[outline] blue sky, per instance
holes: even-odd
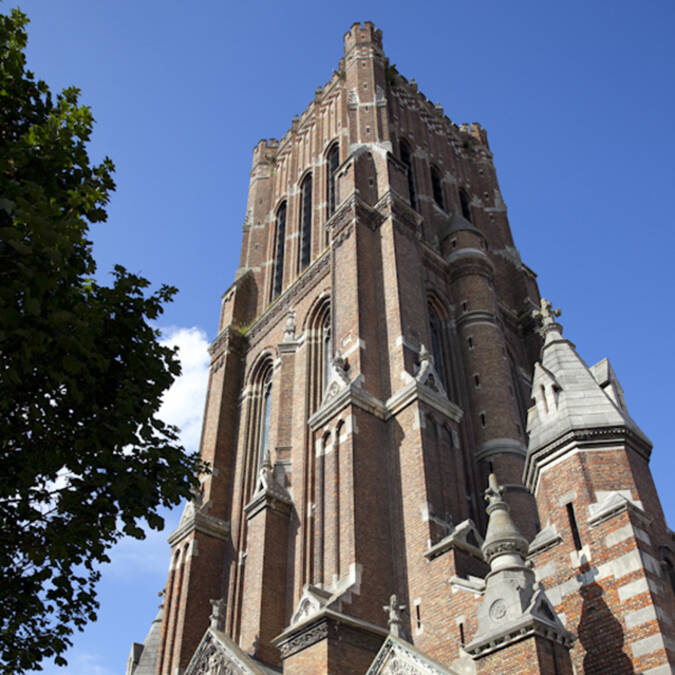
[[[160,324],[182,349],[187,375],[167,400],[166,416],[184,427],[186,444],[197,445],[207,362],[203,348],[215,335],[220,295],[232,282],[238,259],[252,149],[261,137],[282,137],[294,116],[308,105],[317,86],[327,81],[342,54],[342,35],[355,20],[371,20],[383,30],[385,50],[393,63],[457,123],[477,121],[486,126],[515,240],[524,261],[538,273],[541,292],[562,308],[565,332],[589,364],[608,356],[623,385],[630,412],[654,443],[652,468],[671,526],[675,518],[675,495],[670,487],[675,468],[670,420],[674,383],[672,294],[674,157],[675,5],[668,0],[635,2],[429,2],[424,3],[370,2],[313,3],[122,0],[115,2],[25,0],[20,6],[30,16],[28,65],[55,90],[77,84],[97,121],[90,152],[96,160],[107,154],[117,163],[117,190],[110,203],[108,223],[96,226],[92,234],[102,279],[118,262],[154,281],[175,284],[181,291]],[[142,641],[153,617],[169,563],[164,531],[141,543],[124,541],[113,552],[113,562],[102,572],[100,621],[75,636],[68,673],[102,675],[122,672],[132,640]],[[65,671],[48,665],[47,673]]]

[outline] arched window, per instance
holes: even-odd
[[[300,271],[304,270],[309,264],[311,256],[311,237],[312,215],[312,175],[308,174],[303,181],[301,187],[301,202],[300,225]]]
[[[277,211],[276,226],[275,259],[273,280],[272,299],[276,298],[281,293],[283,282],[283,274],[285,243],[286,213],[287,209],[286,202],[283,202]]]
[[[468,222],[472,223],[472,217],[470,204],[470,200],[465,190],[460,188],[459,192],[460,200],[462,215]]]
[[[272,378],[272,370],[268,368],[262,386],[262,409],[260,421],[259,446],[257,450],[256,474],[260,469],[265,455],[269,454],[269,439],[271,406]]]
[[[339,145],[335,144],[330,149],[327,156],[327,198],[328,210],[327,215],[329,219],[334,214],[336,206],[336,174],[339,163]]]
[[[247,393],[246,440],[245,482],[247,495],[252,495],[256,489],[259,473],[266,455],[270,455],[271,415],[273,384],[273,366],[271,356],[266,356],[256,364],[250,378]]]
[[[417,210],[417,204],[415,188],[413,167],[412,162],[412,158],[409,147],[406,141],[401,140],[399,145],[400,149],[401,161],[407,166],[407,177],[410,196],[410,204],[413,209]]]
[[[445,389],[449,394],[447,372],[443,334],[443,330],[441,320],[436,312],[430,304],[429,306],[429,320],[432,348],[432,353],[436,370],[437,371]]]
[[[308,316],[305,329],[308,348],[309,396],[310,414],[317,410],[325,392],[330,373],[333,355],[331,332],[330,306],[328,297],[319,300]]]
[[[443,197],[443,193],[440,174],[436,168],[432,166],[430,172],[431,170],[431,177],[433,196],[435,202],[441,209],[445,209],[444,201]]]

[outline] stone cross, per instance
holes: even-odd
[[[400,637],[401,633],[401,624],[402,626],[401,612],[406,609],[406,605],[399,605],[396,594],[391,594],[389,605],[383,606],[383,610],[388,613],[388,625],[390,634],[396,637]]]
[[[224,627],[225,617],[225,610],[226,604],[223,598],[218,599],[211,599],[210,602],[212,609],[210,617],[210,628],[217,630],[222,631]]]
[[[552,303],[542,297],[540,301],[540,309],[531,311],[533,318],[540,323],[543,332],[547,332],[550,327],[556,324],[555,317],[561,316],[561,311],[559,308],[553,309]]]

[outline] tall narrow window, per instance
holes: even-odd
[[[433,196],[435,202],[441,209],[445,209],[443,194],[440,175],[437,169],[432,166],[431,169],[431,177]]]
[[[309,264],[311,255],[311,237],[312,215],[312,175],[308,174],[304,179],[301,186],[301,215],[300,232],[301,236],[300,247],[300,271],[304,270]]]
[[[332,352],[330,328],[330,315],[327,314],[324,322],[322,328],[323,361],[324,366],[323,385],[323,389],[325,390],[330,376],[330,372],[332,356]]]
[[[261,424],[260,433],[260,442],[258,450],[257,467],[257,471],[261,467],[265,456],[269,451],[269,438],[270,424],[271,404],[272,374],[270,369],[267,374],[263,383]]]
[[[417,203],[415,189],[412,160],[409,146],[405,141],[401,140],[400,143],[400,149],[401,161],[407,166],[407,176],[410,198],[410,204],[413,209],[417,210]]]
[[[447,392],[448,390],[447,371],[444,347],[442,333],[442,326],[440,318],[431,306],[429,306],[429,322],[431,335],[432,351],[435,367]]]
[[[273,288],[272,297],[275,298],[281,293],[283,281],[284,254],[285,248],[286,206],[286,202],[283,202],[277,211],[276,226],[275,265],[274,267]]]
[[[462,215],[468,222],[472,223],[472,217],[470,205],[470,200],[465,190],[460,188],[459,192],[460,200]]]
[[[336,143],[330,150],[327,157],[327,194],[328,212],[327,214],[329,218],[334,214],[336,206],[336,174],[339,163],[339,147]]]
[[[333,356],[330,316],[330,306],[327,296],[318,302],[309,314],[306,326],[306,336],[308,347],[308,357],[310,405],[310,414],[317,410],[323,398],[330,374]]]
[[[572,503],[566,503],[566,509],[567,513],[570,527],[576,551],[582,550],[582,545],[575,515],[574,510]]]

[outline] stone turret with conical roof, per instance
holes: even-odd
[[[563,674],[572,672],[568,653],[573,637],[563,626],[551,604],[536,582],[532,566],[525,561],[528,544],[512,520],[507,503],[502,499],[503,487],[498,484],[494,474],[489,474],[489,488],[485,492],[489,520],[482,551],[491,568],[485,580],[485,590],[478,612],[478,632],[465,649],[476,659],[479,673],[510,672],[530,673],[553,672]]]
[[[667,673],[675,666],[675,635],[670,618],[674,597],[661,570],[673,554],[671,541],[648,465],[652,445],[628,412],[620,384],[607,358],[589,368],[563,334],[556,310],[543,298],[540,310],[533,312],[544,340],[539,362],[535,365],[532,389],[533,404],[528,413],[529,444],[525,469],[525,482],[536,498],[542,529],[530,544],[529,557],[553,607],[579,637],[570,654],[578,671],[594,672],[612,662],[616,672]],[[625,654],[633,654],[632,663]]]

